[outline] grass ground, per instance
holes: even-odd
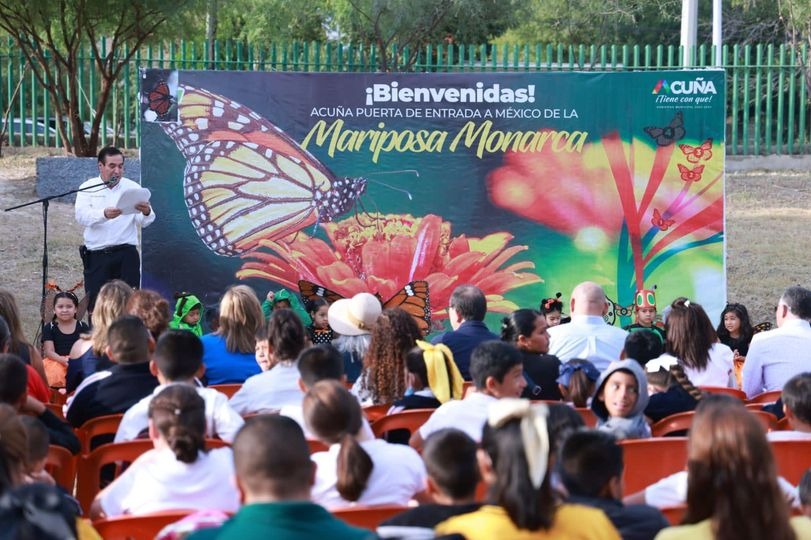
[[[726,179],[728,298],[747,305],[754,322],[773,320],[773,309],[782,290],[792,284],[811,285],[808,263],[811,244],[811,171],[784,172],[752,171],[741,173],[728,173]],[[18,299],[27,337],[32,340],[38,326],[42,252],[42,220],[40,204],[12,212],[0,212],[0,287],[10,289]],[[71,286],[83,277],[77,251],[83,232],[73,219],[72,204],[53,202],[49,211],[49,275],[62,286]],[[35,158],[47,154],[47,150],[6,148],[0,161],[0,207],[5,208],[35,199]]]

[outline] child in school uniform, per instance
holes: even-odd
[[[470,372],[475,388],[464,400],[450,400],[437,409],[423,426],[412,434],[409,444],[416,449],[421,449],[424,441],[430,434],[444,428],[452,427],[462,430],[475,441],[480,441],[483,426],[486,420],[490,405],[505,397],[519,397],[527,385],[523,371],[523,357],[516,347],[507,343],[498,341],[488,341],[481,344],[474,349],[471,355]]]
[[[329,445],[329,451],[315,453],[310,457],[316,464],[316,478],[311,495],[313,501],[331,510],[351,506],[356,503],[362,505],[405,505],[414,498],[421,499],[425,486],[426,473],[424,464],[416,451],[405,445],[393,444],[369,436],[363,429],[361,408],[356,398],[338,381],[322,381],[315,384],[306,394],[302,405],[306,427],[322,442]]]
[[[189,330],[172,330],[166,332],[159,338],[150,365],[150,372],[157,377],[159,384],[152,393],[139,401],[125,412],[116,434],[114,442],[122,442],[138,438],[148,427],[148,412],[151,401],[167,387],[178,384],[191,386],[205,400],[206,436],[217,437],[231,443],[244,422],[241,416],[231,408],[226,395],[214,389],[199,386],[196,379],[203,371],[202,359],[203,351],[202,341]]]
[[[173,509],[237,511],[239,505],[239,495],[232,481],[234,474],[232,450],[228,448],[206,450],[204,437],[206,428],[205,403],[192,386],[177,383],[164,389],[149,403],[149,436],[155,447],[140,456],[118,477],[95,497],[90,510],[91,520],[127,514],[137,515]]]
[[[597,429],[610,432],[619,440],[626,439],[649,438],[652,434],[643,414],[648,402],[647,382],[642,367],[634,360],[613,361],[602,374],[597,382],[595,396],[592,401],[591,408],[598,418]]]
[[[203,334],[202,321],[203,306],[199,298],[192,294],[188,293],[175,294],[176,300],[175,309],[173,313],[173,317],[169,324],[170,328],[190,331],[200,338]]]
[[[230,404],[241,415],[264,411],[277,411],[286,405],[300,404],[304,394],[298,385],[299,375],[296,360],[305,345],[305,330],[300,320],[292,310],[279,308],[273,311],[267,323],[268,349],[271,368],[247,379],[238,392],[231,397]]]

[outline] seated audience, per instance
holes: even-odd
[[[701,390],[695,387],[688,378],[683,368],[676,359],[669,356],[664,356],[648,361],[645,367],[649,397],[648,405],[645,407],[644,414],[652,422],[656,422],[670,415],[694,410],[703,394]]]
[[[220,527],[200,530],[190,536],[188,540],[241,540],[287,538],[301,540],[372,540],[376,536],[369,531],[353,527],[334,517],[320,505],[310,502],[310,492],[316,472],[302,431],[290,418],[266,415],[250,419],[237,435],[233,448],[236,482],[244,504],[234,516]]]
[[[96,373],[83,381],[73,397],[68,402],[66,417],[69,423],[77,428],[89,420],[97,417],[114,414],[122,414],[153,391],[159,382],[150,371],[149,356],[150,334],[141,319],[127,314],[111,324],[108,331],[106,354],[115,364],[109,370]]]
[[[64,388],[71,349],[81,335],[89,332],[89,326],[83,321],[77,319],[77,312],[79,308],[79,300],[73,292],[67,291],[59,291],[53,298],[53,309],[54,313],[52,321],[43,324],[41,341],[43,349],[43,361],[49,386],[56,388]]]
[[[200,338],[203,334],[203,330],[202,325],[204,306],[198,297],[190,293],[175,294],[176,302],[172,318],[168,326],[173,329],[184,330],[190,331]]]
[[[150,372],[157,377],[159,384],[150,394],[139,401],[125,412],[113,442],[121,442],[136,439],[148,428],[148,415],[149,405],[153,398],[170,385],[180,384],[192,386],[205,402],[206,437],[217,437],[228,442],[232,442],[237,432],[244,422],[241,416],[231,408],[227,396],[217,390],[198,386],[195,378],[203,371],[202,359],[203,351],[201,340],[189,330],[168,330],[161,335],[157,342],[153,358],[150,362]]]
[[[300,319],[291,309],[278,308],[273,310],[267,323],[268,349],[271,368],[247,379],[239,390],[230,400],[231,407],[239,413],[244,414],[266,411],[277,411],[286,405],[296,405],[301,403],[303,393],[298,384],[299,373],[295,362],[305,346],[306,334]]]
[[[313,501],[331,510],[348,507],[355,503],[365,505],[405,505],[416,496],[421,496],[425,486],[426,470],[418,453],[408,446],[388,443],[381,439],[375,439],[364,432],[360,405],[339,381],[322,381],[315,384],[305,395],[303,406],[304,417],[307,428],[318,440],[330,446],[328,451],[315,453],[311,457],[316,464],[316,477],[312,492]]]
[[[561,400],[561,395],[556,380],[559,375],[560,362],[557,357],[547,354],[549,346],[549,338],[546,319],[540,312],[529,309],[518,309],[508,316],[503,318],[501,328],[501,339],[516,346],[523,356],[524,373],[527,380],[527,385],[523,392],[521,397],[534,400]]]
[[[0,403],[9,405],[21,414],[28,414],[36,418],[48,431],[50,443],[56,445],[64,447],[74,454],[78,453],[80,449],[80,442],[69,425],[59,418],[39,400],[27,394],[27,379],[29,375],[28,367],[19,358],[14,355],[3,353],[0,357]]]
[[[519,398],[526,385],[521,354],[514,346],[498,341],[489,341],[481,344],[473,351],[470,361],[470,372],[475,388],[475,392],[470,392],[464,400],[450,400],[437,409],[420,429],[413,433],[408,444],[417,449],[421,449],[423,442],[430,434],[441,429],[450,427],[460,429],[477,442],[481,440],[482,428],[486,421],[490,405],[505,397]]]
[[[651,432],[643,414],[648,402],[647,380],[641,366],[634,360],[622,360],[611,363],[601,375],[597,383],[595,395],[590,406],[598,418],[597,429],[612,433],[618,440],[627,439],[647,438],[651,436]]]
[[[556,538],[619,539],[618,533],[602,511],[580,505],[556,503],[552,490],[548,469],[551,443],[546,421],[547,408],[544,404],[532,405],[528,400],[503,399],[491,405],[483,432],[478,462],[482,478],[488,486],[487,504],[476,511],[451,518],[439,524],[435,530],[438,535],[459,533],[469,540],[508,538],[515,540]]]
[[[681,525],[661,531],[656,539],[665,540],[708,538],[751,539],[778,539],[811,538],[811,520],[805,517],[790,518],[788,506],[778,485],[775,462],[761,423],[741,405],[730,404],[728,400],[707,400],[699,409],[693,421],[688,442],[688,462],[687,510]]]
[[[46,462],[49,452],[50,438],[47,428],[37,419],[31,416],[23,415],[20,418],[25,429],[27,440],[26,481],[31,482],[39,482],[51,485],[55,485],[54,479],[45,469]]]
[[[422,337],[421,333],[414,319],[401,308],[385,309],[378,318],[372,331],[370,345],[364,357],[364,369],[351,390],[366,405],[392,403],[403,398],[407,391],[405,356]]]
[[[427,471],[427,492],[433,502],[424,504],[397,515],[383,522],[376,530],[381,538],[433,538],[432,532],[435,526],[451,517],[477,510],[481,505],[475,502],[476,488],[480,478],[477,459],[477,444],[462,431],[450,428],[441,430],[428,437],[422,455]]]
[[[571,434],[564,442],[558,460],[558,468],[562,482],[568,494],[565,501],[601,509],[615,526],[624,540],[650,540],[662,529],[668,526],[668,522],[656,508],[645,505],[622,505],[623,489],[622,479],[623,467],[623,452],[611,434],[594,430],[586,430]]]
[[[0,315],[5,321],[9,328],[10,336],[8,343],[8,352],[17,356],[27,365],[32,367],[42,381],[47,381],[43,360],[39,350],[26,341],[21,322],[18,305],[12,293],[4,289],[0,289]]]
[[[97,296],[93,313],[92,329],[90,335],[81,335],[79,340],[75,342],[71,350],[66,377],[66,390],[69,394],[74,391],[85,378],[99,371],[103,371],[113,366],[112,361],[107,357],[106,350],[108,345],[107,338],[109,327],[113,322],[125,314],[126,303],[133,290],[128,284],[121,280],[112,280],[102,286]]]
[[[202,336],[204,351],[203,363],[206,367],[206,378],[209,385],[232,383],[243,383],[246,379],[261,372],[255,360],[255,335],[260,326],[265,324],[258,298],[252,289],[245,285],[235,285],[226,290],[220,303],[218,329],[213,333]]]
[[[26,387],[28,395],[44,403],[50,402],[50,391],[46,384],[33,367],[29,364],[24,364],[28,374]],[[12,338],[10,330],[5,320],[0,315],[0,353],[9,353]]]
[[[644,330],[631,331],[626,338],[623,350],[620,357],[622,359],[634,359],[644,367],[649,360],[657,358],[664,352],[664,338],[650,331]]]
[[[731,387],[735,386],[733,358],[733,354],[729,347],[719,342],[713,325],[702,306],[683,297],[673,301],[666,323],[666,331],[665,356],[675,358],[682,365],[687,376],[695,386],[710,386]]]
[[[599,370],[589,361],[575,358],[560,366],[558,378],[556,380],[563,401],[570,403],[575,407],[582,408],[589,407],[593,395],[595,390],[595,385],[600,376]]]
[[[146,289],[135,290],[129,298],[125,309],[127,314],[138,316],[143,321],[150,333],[153,340],[157,341],[161,334],[167,330],[172,317],[169,304],[160,294],[154,291]]]
[[[782,393],[783,410],[791,430],[769,431],[768,436],[769,441],[780,440],[811,440],[811,372],[805,372],[794,376],[784,385]]]
[[[463,399],[464,381],[453,359],[452,354],[446,346],[440,344],[434,345],[421,340],[416,340],[417,345],[405,355],[406,383],[408,391],[402,399],[395,401],[388,413],[393,414],[405,410],[430,408],[435,409],[452,399]]]
[[[172,509],[219,510],[234,512],[239,506],[239,495],[232,483],[234,472],[231,448],[221,448],[207,451],[205,445],[205,403],[192,386],[177,384],[166,388],[151,400],[149,407],[149,436],[155,447],[141,455],[118,477],[97,495],[91,506],[90,517],[96,519],[127,514],[136,515]]]
[[[653,289],[643,289],[637,290],[635,294],[634,313],[634,323],[623,328],[631,334],[642,331],[648,332],[654,334],[659,340],[662,345],[665,341],[665,331],[663,325],[656,321],[657,311],[655,291],[655,285]],[[633,358],[631,355],[627,358]]]
[[[721,314],[720,322],[716,330],[720,342],[728,346],[733,352],[735,362],[745,362],[750,343],[754,335],[754,331],[750,321],[747,309],[743,304],[735,303],[728,303],[725,307]]]
[[[499,340],[499,336],[489,330],[484,322],[487,311],[487,302],[486,297],[480,289],[472,285],[459,285],[452,292],[447,310],[452,331],[446,332],[433,338],[432,343],[446,345],[452,352],[455,361],[464,379],[471,380],[470,367],[473,351],[483,342],[495,340]]]

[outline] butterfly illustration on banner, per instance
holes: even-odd
[[[667,146],[678,140],[682,139],[686,133],[683,121],[683,112],[678,111],[668,125],[664,127],[645,127],[644,131],[653,138],[657,145],[662,147]]]
[[[151,122],[178,122],[178,109],[177,105],[182,94],[178,89],[178,76],[176,70],[141,70],[141,92],[140,96],[141,106],[141,116],[144,121]]]
[[[653,215],[651,219],[651,224],[658,228],[661,231],[666,231],[675,223],[675,219],[667,219],[662,215],[658,209],[654,208],[653,211]]]
[[[711,159],[712,155],[712,138],[707,138],[701,145],[694,147],[687,144],[680,144],[679,147],[686,158],[688,162],[695,164],[702,160],[707,161]]]
[[[235,256],[255,248],[261,240],[280,240],[309,226],[331,221],[352,209],[366,189],[367,181],[362,178],[338,178],[316,158],[275,125],[252,110],[228,98],[200,88],[182,85],[183,96],[179,106],[179,122],[160,124],[176,145],[186,160],[184,175],[184,198],[193,225],[198,235],[208,248],[220,255]]]
[[[431,328],[431,312],[428,281],[411,281],[385,302],[380,298],[379,294],[375,294],[381,302],[384,309],[393,308],[401,308],[414,318],[421,332],[425,335]],[[324,299],[330,304],[346,297],[325,287],[306,280],[299,280],[298,285],[302,298],[307,305],[318,299]]]

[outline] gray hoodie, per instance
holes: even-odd
[[[597,382],[594,396],[592,400],[591,407],[598,419],[597,429],[611,432],[619,439],[647,438],[651,436],[650,428],[645,420],[643,413],[648,403],[647,381],[642,366],[635,360],[628,359],[613,362],[602,372]],[[629,372],[635,377],[638,387],[638,399],[627,417],[610,417],[603,401],[597,398],[602,391],[606,382],[610,375],[619,370]]]

